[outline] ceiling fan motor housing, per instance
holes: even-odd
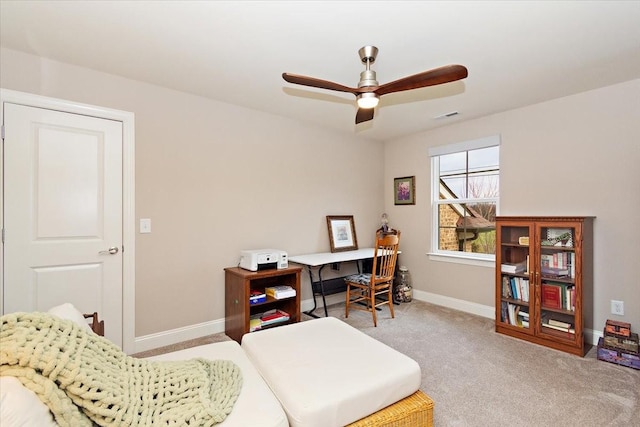
[[[360,80],[358,84],[359,88],[371,86],[380,86],[377,80],[375,71],[370,70],[370,65],[374,63],[378,53],[378,48],[374,46],[363,46],[358,52],[362,62],[366,65],[366,70],[360,73]]]
[[[358,84],[358,88],[369,86],[379,86],[379,84],[377,80],[376,79],[376,75],[375,71],[371,70],[366,70],[360,73],[360,80]]]

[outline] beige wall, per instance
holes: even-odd
[[[383,145],[379,143],[338,134],[280,117],[213,101],[203,98],[3,49],[0,56],[0,86],[4,88],[134,112],[136,133],[136,218],[151,218],[152,234],[136,234],[136,337],[224,318],[224,267],[237,265],[241,249],[276,248],[286,250],[290,255],[330,250],[325,215],[354,214],[358,240],[361,246],[371,246],[383,206]],[[308,279],[304,274],[302,299],[310,298]]]
[[[431,235],[430,178],[429,147],[501,134],[501,186],[500,215],[572,215],[595,216],[594,235],[594,283],[593,321],[587,320],[587,327],[601,331],[607,318],[629,321],[636,329],[640,327],[640,281],[636,272],[640,258],[640,228],[638,220],[640,203],[640,79],[629,82],[449,126],[390,142],[385,145],[385,184],[391,183],[394,177],[416,175],[416,206],[393,206],[392,185],[385,185],[385,201],[391,224],[403,230],[403,263],[410,267],[416,289],[494,307],[494,269],[429,260]],[[610,299],[624,300],[625,318],[610,315]]]

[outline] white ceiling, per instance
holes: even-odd
[[[2,46],[242,106],[311,123],[366,138],[384,140],[633,79],[640,78],[640,1],[493,1],[447,2],[425,1],[100,1],[0,1],[0,42]],[[381,84],[447,64],[464,64],[469,70],[469,78],[458,82],[383,96],[373,121],[355,126],[355,100],[352,95],[288,84],[280,77],[283,72],[301,74],[356,87],[363,66],[356,51],[364,45],[376,45],[381,50],[373,67]],[[433,118],[457,110],[459,115],[449,119]]]

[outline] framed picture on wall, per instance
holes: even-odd
[[[415,176],[410,176],[408,177],[402,177],[394,179],[394,205],[415,205]]]
[[[331,253],[352,250],[357,250],[358,248],[353,216],[326,216],[329,234]]]

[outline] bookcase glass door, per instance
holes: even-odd
[[[518,328],[521,332],[532,333],[534,327],[530,323],[530,314],[533,310],[531,302],[532,298],[530,278],[530,240],[532,245],[532,231],[529,226],[506,224],[498,228],[498,239],[500,247],[500,280],[502,285],[499,291],[500,309],[500,322],[507,327]]]
[[[576,237],[576,229],[567,224],[562,227],[548,227],[542,224],[537,231],[540,237],[539,255],[540,297],[540,312],[538,317],[540,334],[553,336],[553,338],[576,342],[576,302],[580,300],[580,296],[575,294],[580,290],[576,285],[576,266],[577,258],[575,241]]]

